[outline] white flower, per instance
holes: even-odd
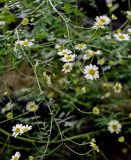
[[[16,41],[17,43],[26,47],[30,47],[34,44],[32,42],[26,39],[23,41]]]
[[[110,18],[104,15],[99,17],[98,16],[94,19],[96,19],[96,22],[95,22],[93,27],[92,28],[96,29],[101,28],[105,28],[105,25],[108,25],[110,22],[111,21]]]
[[[114,36],[116,39],[116,40],[120,41],[124,41],[124,40],[128,41],[129,39],[129,38],[128,34],[116,33],[118,34],[114,34]]]
[[[36,112],[38,110],[39,106],[35,104],[37,103],[33,102],[28,102],[26,106],[26,110],[30,112]]]
[[[102,55],[103,54],[102,51],[98,50],[94,53],[97,55]]]
[[[72,69],[73,64],[71,63],[65,63],[63,66],[63,67],[62,71],[66,73],[71,71]]]
[[[68,55],[72,53],[72,51],[68,49],[65,49],[57,53],[59,56],[63,56]]]
[[[19,160],[20,156],[21,156],[20,152],[16,152],[15,155],[14,154],[10,160]]]
[[[75,49],[78,50],[82,50],[86,49],[87,45],[86,47],[86,44],[82,43],[80,44],[75,45]]]
[[[118,134],[121,132],[122,127],[121,123],[118,122],[120,121],[115,120],[111,120],[108,124],[108,131],[110,131],[110,133],[114,133],[114,131],[117,135]]]
[[[12,134],[16,139],[17,136],[22,134],[23,132],[22,128],[22,124],[16,124],[16,126],[13,126],[13,130],[12,128],[13,134]]]
[[[127,15],[130,16],[131,16],[131,11],[127,11]]]
[[[92,50],[86,50],[85,54],[83,56],[83,60],[86,60],[90,58],[94,55]]]
[[[24,133],[32,129],[32,126],[29,126],[28,124],[23,126],[22,125],[22,129],[23,133]]]
[[[95,55],[99,55],[103,54],[102,51],[98,50],[96,51],[90,50],[86,50],[86,52],[83,57],[84,60],[88,59],[93,56]]]
[[[127,31],[129,33],[131,33],[131,28],[128,28]]]
[[[93,80],[99,78],[99,74],[98,67],[95,65],[90,64],[90,65],[85,66],[84,72],[85,76],[86,79]]]
[[[69,54],[71,55],[65,54],[63,58],[62,57],[61,61],[66,62],[71,62],[75,60],[76,55],[74,53],[73,55]]]
[[[96,144],[96,140],[94,138],[90,141],[92,142],[89,142],[91,147],[92,147],[92,149],[97,151],[98,153],[99,151],[99,149],[97,145]]]
[[[97,15],[96,20],[97,23],[102,23],[104,25],[108,25],[110,22],[111,21],[110,18],[104,15],[99,17]]]
[[[91,50],[86,50],[86,52],[83,56],[83,59],[86,60],[90,58],[95,55],[101,55],[102,53],[103,52],[99,50],[95,51]]]
[[[103,28],[101,29],[105,28],[104,24],[99,22],[95,22],[92,28],[95,29],[96,29]]]
[[[26,132],[32,129],[32,126],[30,126],[27,124],[28,125],[16,124],[16,126],[13,126],[12,132],[13,130],[13,135],[15,138],[19,135],[21,135]]]

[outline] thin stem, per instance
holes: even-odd
[[[53,141],[50,141],[50,145],[52,143],[59,143],[69,141],[69,138],[71,140],[76,139],[88,137],[90,135],[97,134],[101,132],[104,132],[106,130],[102,129],[101,130],[91,131],[93,132],[84,133],[70,137],[63,139],[55,141],[51,140]],[[17,139],[31,143],[32,143],[47,144],[47,141],[38,141],[36,140],[23,137],[16,137],[16,139]],[[6,135],[7,136],[12,137],[12,133],[11,135],[10,133],[6,131],[1,128],[0,127],[0,132]]]
[[[79,153],[70,148],[68,145],[64,144],[64,146],[74,153],[78,155],[82,155],[80,156],[86,155],[93,151],[93,149],[92,149],[89,151],[85,153]]]

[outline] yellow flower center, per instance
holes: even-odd
[[[99,114],[100,112],[99,108],[95,107],[93,109],[93,114]]]
[[[65,55],[68,53],[65,51],[63,51],[62,54]]]
[[[94,69],[90,69],[89,72],[89,74],[93,76],[95,74],[95,70]]]
[[[125,36],[123,35],[119,35],[120,40],[121,39],[125,39]]]
[[[100,21],[101,23],[105,23],[107,21],[105,19],[101,18]]]
[[[20,133],[20,128],[16,128],[15,131],[15,133]]]
[[[30,21],[26,18],[24,19],[23,19],[22,23],[23,25],[27,25],[29,22]]]
[[[67,60],[71,60],[73,58],[71,56],[67,56],[66,59]]]
[[[12,160],[18,160],[18,157],[14,157],[14,159]]]
[[[117,125],[115,124],[113,124],[112,127],[115,131],[117,129]]]
[[[118,86],[115,86],[115,90],[120,90],[121,89],[120,86],[116,85]]]
[[[24,128],[24,130],[22,131],[27,132],[28,130],[28,128]]]
[[[64,67],[66,68],[64,69],[70,69],[70,66],[68,65]]]
[[[80,44],[79,43],[78,48],[83,49],[84,48],[84,44]]]
[[[36,108],[37,107],[33,104],[31,105],[30,106],[30,111],[34,112]]]
[[[24,45],[29,45],[29,42],[28,41],[24,41],[23,44]]]

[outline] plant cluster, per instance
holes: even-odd
[[[127,1],[128,9],[122,13],[126,20],[120,27],[115,30],[112,29],[113,22],[119,20],[120,17],[116,17],[113,12],[114,3],[107,1],[108,11],[107,15],[96,15],[96,18],[92,20],[88,16],[82,9],[78,7],[78,3],[74,0],[21,0],[1,0],[0,17],[0,85],[1,89],[0,110],[0,159],[7,160],[17,160],[22,159],[26,160],[61,159],[73,159],[74,155],[91,160],[102,159],[108,160],[108,157],[104,151],[104,145],[108,146],[108,142],[101,142],[99,136],[104,135],[111,136],[115,142],[121,145],[121,149],[123,153],[127,153],[131,148],[129,137],[130,133],[131,105],[130,93],[131,85],[131,52],[130,48],[131,42],[131,29],[130,25],[131,19],[131,7],[130,0]],[[23,80],[17,87],[18,76]],[[92,22],[87,25],[87,21]],[[26,66],[23,70],[21,66]],[[18,75],[13,78],[14,74]]]

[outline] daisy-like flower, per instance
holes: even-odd
[[[23,41],[18,41],[18,44],[22,45],[26,47],[30,47],[34,44],[32,42],[26,39]]]
[[[36,112],[39,108],[38,104],[37,106],[35,102],[28,102],[26,105],[26,110],[30,112]]]
[[[90,58],[95,55],[101,55],[102,53],[103,52],[99,50],[95,51],[91,50],[86,50],[86,52],[83,56],[83,60],[86,60]]]
[[[32,129],[32,126],[29,126],[28,124],[23,126],[22,125],[22,129],[23,133],[27,132]]]
[[[20,156],[21,156],[20,152],[16,152],[15,155],[14,154],[10,160],[19,160]]]
[[[104,29],[105,27],[103,23],[99,22],[95,22],[92,28],[95,29],[99,29],[100,28]]]
[[[104,15],[99,17],[97,15],[96,20],[96,22],[101,23],[104,25],[108,25],[110,22],[111,21],[110,18]]]
[[[99,74],[98,67],[95,65],[90,64],[90,65],[85,66],[84,72],[85,76],[86,79],[93,80],[99,78]]]
[[[130,16],[131,16],[131,11],[127,11],[127,15]]]
[[[101,28],[105,28],[105,25],[108,25],[110,22],[111,21],[110,18],[104,15],[99,17],[98,16],[94,19],[96,19],[96,22],[95,22],[93,27],[92,28],[96,29]]]
[[[62,57],[61,61],[66,62],[71,62],[75,60],[76,55],[74,54],[69,54],[71,55],[65,54],[64,57]]]
[[[63,66],[63,67],[62,71],[66,73],[70,72],[72,69],[73,64],[71,63],[65,63]]]
[[[78,50],[82,50],[86,49],[87,45],[86,47],[86,44],[82,43],[75,45],[75,49]]]
[[[114,37],[117,39],[115,40],[122,41],[128,41],[129,39],[129,35],[128,34],[116,33],[118,34],[114,34]]]
[[[60,55],[58,56],[63,56],[68,55],[72,53],[72,51],[68,49],[64,49],[56,54]]]
[[[98,50],[94,52],[96,53],[94,54],[98,55],[102,55],[103,54],[102,51]]]
[[[16,126],[13,126],[13,130],[12,128],[13,134],[12,134],[16,139],[17,136],[22,134],[23,132],[22,128],[22,124],[16,124]]]
[[[98,152],[99,152],[99,148],[96,144],[96,140],[94,138],[90,141],[92,142],[89,142],[91,147],[92,147],[92,149],[97,151]]]
[[[113,86],[114,90],[115,93],[120,93],[122,91],[122,87],[121,83],[117,82],[116,83],[114,87]]]
[[[114,133],[114,131],[117,135],[118,134],[121,132],[122,127],[121,123],[118,122],[120,121],[115,120],[111,120],[108,124],[108,131],[110,131],[110,133]]]
[[[85,54],[83,56],[83,60],[86,60],[90,58],[94,55],[92,50],[86,50]]]

